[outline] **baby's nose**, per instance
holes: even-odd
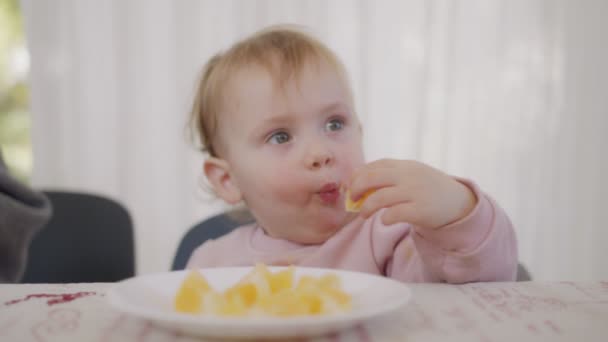
[[[332,159],[331,157],[327,156],[321,159],[317,160],[312,163],[312,168],[315,169],[319,168],[322,166],[328,165],[331,163]]]
[[[310,153],[307,159],[306,163],[309,169],[313,170],[332,165],[334,160],[332,153],[326,148],[320,148],[315,151]]]

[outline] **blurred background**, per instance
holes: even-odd
[[[517,230],[521,260],[537,280],[581,280],[608,279],[608,181],[608,135],[608,38],[608,2],[600,0],[536,0],[280,1],[246,1],[54,0],[0,0],[0,145],[12,173],[37,188],[88,191],[119,200],[129,209],[135,223],[138,274],[168,270],[180,238],[191,225],[226,208],[206,192],[201,168],[203,157],[188,141],[185,127],[196,78],[208,57],[268,24],[291,23],[305,25],[343,59],[352,80],[358,110],[364,125],[366,155],[369,161],[384,157],[420,160],[458,176],[473,179],[506,209]]]

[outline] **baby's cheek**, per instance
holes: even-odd
[[[355,170],[356,170],[365,164],[364,160],[363,159],[356,156],[351,159],[348,159],[343,162],[341,166],[340,171],[341,175],[345,181],[349,180]]]
[[[302,183],[302,180],[295,176],[292,172],[287,171],[279,172],[281,171],[273,173],[272,177],[268,183],[271,191],[278,197],[283,201],[292,203],[298,201],[302,194],[306,193],[305,187]]]

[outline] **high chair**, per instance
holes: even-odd
[[[117,201],[98,195],[74,192],[52,191],[44,191],[52,203],[53,209],[53,216],[47,224],[33,239],[30,245],[27,265],[21,283],[68,283],[91,282],[112,282],[135,276],[135,246],[132,219],[126,208]]]

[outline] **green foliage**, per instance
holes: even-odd
[[[24,181],[28,179],[31,171],[32,159],[30,136],[30,118],[28,108],[29,91],[25,79],[19,79],[23,75],[18,75],[14,68],[14,60],[17,52],[24,47],[25,42],[18,0],[0,0],[0,143],[5,161],[11,173]]]

